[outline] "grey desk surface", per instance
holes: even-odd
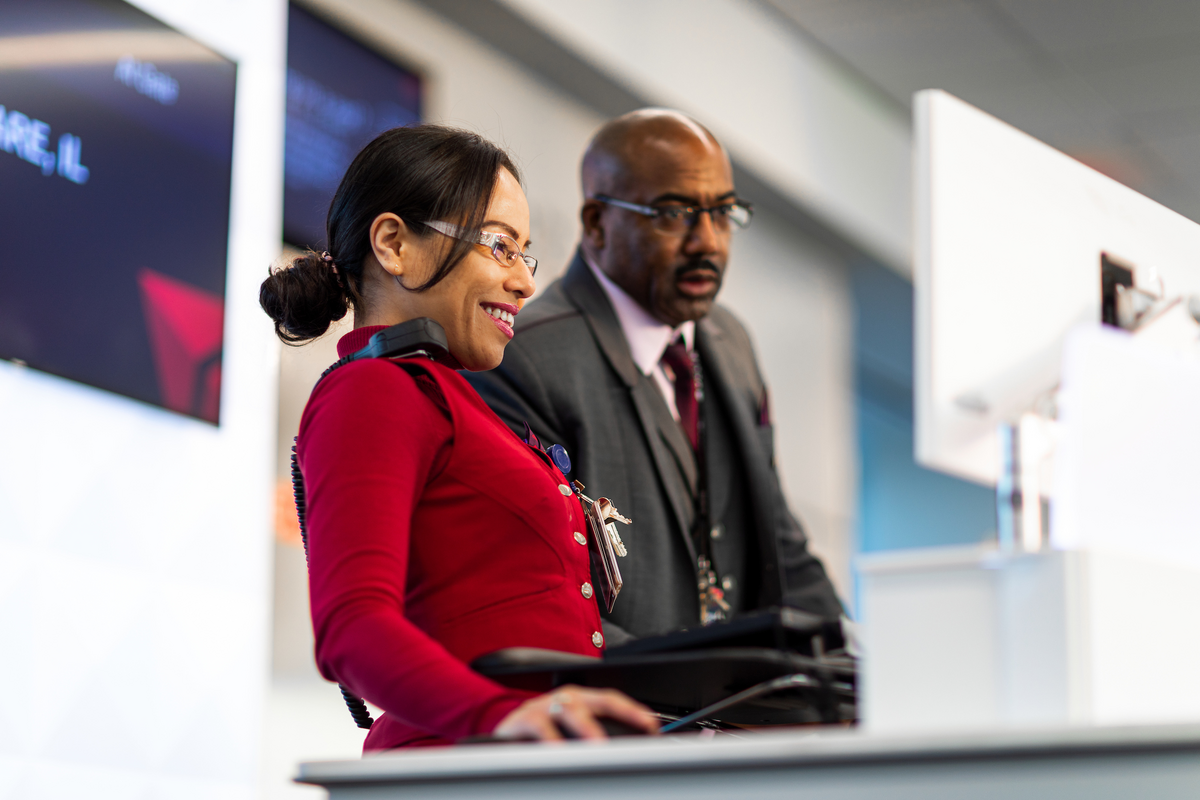
[[[854,731],[816,732],[799,729],[707,738],[695,734],[658,738],[630,738],[597,745],[573,742],[557,746],[529,744],[481,745],[388,754],[353,761],[311,762],[300,765],[299,780],[327,787],[333,800],[373,798],[571,798],[735,798],[739,800],[786,797],[856,800],[866,798],[940,800],[944,798],[1054,798],[1058,800],[1117,798],[1200,798],[1200,724],[912,735],[875,735]]]

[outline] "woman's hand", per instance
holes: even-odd
[[[587,688],[568,685],[526,701],[507,715],[492,732],[498,738],[520,739],[559,740],[564,738],[563,731],[579,739],[605,739],[607,734],[597,718],[610,718],[651,734],[658,734],[658,720],[649,709],[616,690]]]

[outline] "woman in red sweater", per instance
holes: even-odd
[[[554,464],[511,432],[456,371],[428,360],[360,359],[331,372],[314,390],[301,420],[297,451],[306,491],[311,606],[319,671],[385,710],[365,739],[365,750],[447,743],[479,733],[518,738],[604,737],[598,717],[609,717],[652,733],[658,728],[650,711],[619,693],[570,686],[546,696],[505,688],[466,666],[480,656],[508,647],[534,647],[598,656],[605,646],[592,585],[583,509]],[[350,164],[326,217],[329,252],[299,257],[264,281],[259,298],[285,343],[315,338],[352,308],[356,327],[338,342],[339,356],[359,350],[379,329],[425,316],[444,327],[452,356],[468,371],[498,366],[521,304],[534,290],[535,261],[522,252],[529,247],[529,212],[516,167],[502,150],[472,133],[428,125],[384,132]]]

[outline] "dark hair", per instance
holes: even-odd
[[[274,321],[276,334],[287,344],[319,337],[350,309],[363,306],[363,267],[371,251],[369,228],[380,214],[394,212],[420,237],[433,232],[424,223],[443,219],[461,225],[467,233],[467,240],[455,239],[430,279],[409,291],[424,292],[444,279],[472,248],[471,240],[480,231],[501,167],[520,180],[519,172],[506,152],[477,134],[443,126],[427,124],[391,129],[379,135],[358,154],[346,172],[331,202],[326,223],[329,259],[311,250],[281,268],[271,269],[260,289],[260,305]]]

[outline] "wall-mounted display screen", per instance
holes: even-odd
[[[421,87],[418,76],[393,64],[295,5],[290,5],[288,34],[284,217],[284,239],[292,244],[325,250],[325,222],[330,202],[346,169],[361,149],[381,131],[420,121]]]
[[[229,221],[236,64],[121,0],[0,0],[0,279],[0,358],[24,362],[32,367],[208,421],[218,422]]]

